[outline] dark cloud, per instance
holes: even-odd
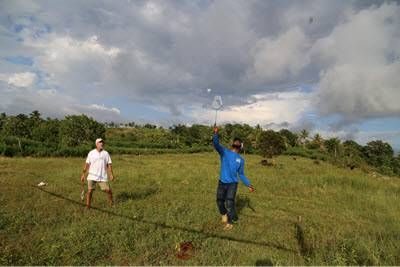
[[[0,34],[2,52],[8,56],[27,56],[35,63],[29,69],[45,73],[44,78],[39,80],[40,87],[33,91],[55,89],[82,105],[99,103],[111,93],[113,97],[145,104],[167,110],[175,117],[185,115],[184,110],[193,106],[204,106],[209,98],[204,92],[205,88],[213,88],[212,94],[223,95],[226,108],[249,105],[259,95],[275,92],[291,92],[303,85],[316,84],[317,94],[313,103],[322,116],[338,114],[353,121],[379,116],[398,115],[400,111],[390,100],[398,98],[397,62],[388,63],[377,60],[380,55],[391,53],[395,56],[399,53],[398,22],[398,5],[374,1],[224,1],[73,1],[0,1]],[[13,103],[7,102],[7,108],[24,110],[28,106],[21,97]],[[375,48],[368,45],[371,37],[377,35],[380,41]],[[0,96],[5,97],[6,82],[0,82]],[[359,55],[372,60],[367,64],[359,64]],[[382,69],[380,75],[371,81],[376,66]],[[360,29],[356,21],[364,19],[368,24]],[[7,69],[2,61],[0,71],[7,76]],[[90,95],[90,101],[82,101],[82,94]],[[382,23],[380,18],[392,20],[392,24]],[[40,103],[46,99],[38,95],[34,99]],[[348,48],[354,54],[343,53]],[[356,81],[352,81],[348,74],[356,77]],[[54,114],[60,111],[60,107],[55,107]]]

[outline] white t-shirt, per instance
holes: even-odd
[[[100,151],[100,152],[95,149],[94,149],[89,152],[89,153],[86,160],[86,163],[90,164],[88,178],[87,176],[87,180],[102,181],[108,181],[107,173],[107,169],[108,165],[112,163],[110,156],[108,152],[104,150]]]

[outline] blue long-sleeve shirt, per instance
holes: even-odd
[[[244,160],[239,154],[228,149],[222,146],[219,142],[219,138],[218,134],[214,133],[213,138],[213,145],[215,149],[216,149],[220,156],[221,163],[220,174],[220,181],[223,183],[238,183],[238,176],[241,180],[246,186],[250,186],[250,182],[244,173]]]

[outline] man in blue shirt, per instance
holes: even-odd
[[[235,206],[235,199],[238,183],[238,177],[249,188],[250,192],[254,192],[254,188],[244,173],[244,159],[239,154],[242,149],[242,142],[239,138],[235,138],[232,144],[232,148],[228,149],[219,144],[218,128],[214,126],[213,145],[220,156],[221,165],[219,182],[217,192],[217,205],[221,215],[222,215],[222,222],[226,224],[223,230],[231,230],[233,227],[233,221],[237,220],[237,216]]]

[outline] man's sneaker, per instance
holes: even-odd
[[[223,229],[225,230],[223,231],[229,231],[233,229],[233,224],[227,223]]]
[[[228,222],[228,218],[227,214],[223,215],[222,216],[221,222],[225,224]]]

